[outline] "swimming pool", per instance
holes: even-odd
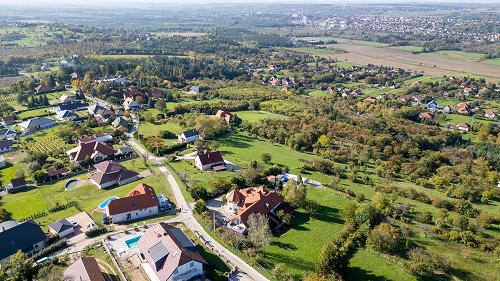
[[[134,237],[125,241],[125,243],[129,249],[136,247],[136,246],[142,235],[141,235]]]
[[[67,181],[64,187],[66,189],[71,188],[73,187],[73,183],[74,183],[76,187],[76,182],[78,182],[78,179],[71,179]]]
[[[106,208],[110,201],[114,200],[119,199],[119,197],[113,196],[114,197],[110,197],[108,198],[97,206],[101,209],[102,209]]]

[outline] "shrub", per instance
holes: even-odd
[[[403,251],[405,248],[405,240],[400,230],[392,225],[386,223],[382,223],[373,229],[368,237],[367,241],[367,245],[372,248],[378,251],[390,254],[392,254]]]
[[[194,186],[196,187],[191,188],[190,192],[193,199],[196,200],[202,199],[204,200],[208,198],[208,194],[207,190],[203,187],[199,186]]]
[[[160,133],[160,137],[164,139],[173,139],[177,137],[178,136],[174,133],[167,130],[162,130]]]
[[[90,238],[98,236],[107,232],[109,230],[105,227],[101,226],[99,226],[86,231],[85,233],[88,238]]]
[[[36,261],[37,260],[44,257],[49,255],[62,249],[66,247],[67,247],[67,240],[65,239],[63,239],[56,242],[55,242],[32,256],[32,259]]]
[[[198,199],[195,204],[194,207],[194,209],[195,213],[200,214],[201,214],[209,209],[207,207],[205,201]]]
[[[414,275],[423,280],[434,280],[436,272],[448,270],[448,265],[445,259],[442,257],[425,253],[423,249],[419,248],[415,248],[408,253],[409,259],[407,263],[407,267],[410,272]]]

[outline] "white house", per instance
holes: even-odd
[[[35,117],[30,119],[19,124],[19,128],[20,127],[22,131],[31,133],[32,132],[40,131],[54,126],[58,124],[54,121],[48,118],[44,117]]]
[[[193,243],[182,230],[162,222],[148,228],[141,237],[138,243],[139,253],[139,259],[143,262],[142,266],[148,274],[149,280],[160,281],[189,280],[203,280],[204,271],[203,267],[206,262],[197,251],[196,247]]]
[[[191,143],[199,139],[199,134],[196,130],[192,129],[193,130],[189,130],[185,131],[178,135],[178,142],[181,143]]]
[[[197,155],[195,159],[195,164],[197,168],[201,171],[213,170],[214,171],[221,171],[225,170],[225,163],[223,159],[222,154],[219,152],[210,152],[201,155]]]
[[[69,235],[73,233],[74,231],[74,227],[72,223],[65,219],[60,220],[53,223],[49,224],[49,233],[60,237],[64,237]]]
[[[15,139],[18,135],[18,134],[16,131],[9,128],[3,128],[1,129],[0,130],[0,140],[11,140]]]
[[[141,107],[135,100],[130,97],[128,97],[124,100],[123,105],[123,107],[128,111],[138,109]]]
[[[159,201],[153,188],[146,184],[140,183],[129,194],[127,197],[117,199],[110,201],[106,208],[106,215],[110,223],[122,223],[156,215],[159,213]]]
[[[56,111],[56,118],[57,118],[62,121],[71,121],[77,118],[77,116],[73,111],[67,110]]]

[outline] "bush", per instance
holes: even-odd
[[[196,187],[191,188],[190,192],[192,197],[194,200],[198,200],[200,199],[204,200],[208,198],[208,194],[207,190],[203,187],[199,186],[194,186]]]
[[[204,201],[200,199],[198,200],[197,200],[194,206],[194,209],[195,213],[200,214],[208,210],[208,209],[206,205],[205,201]]]
[[[368,237],[367,241],[367,245],[372,248],[378,251],[385,253],[392,254],[396,253],[401,252],[405,249],[405,240],[400,230],[392,225],[386,223],[382,223],[373,229]]]
[[[436,272],[441,271],[448,269],[448,265],[447,264],[443,257],[432,255],[425,253],[423,249],[419,248],[415,248],[408,253],[409,259],[407,263],[407,267],[410,272],[414,275],[418,277],[423,280],[434,280]]]
[[[50,245],[32,256],[32,259],[36,261],[37,260],[41,258],[42,258],[67,247],[67,241],[66,239],[62,239]]]
[[[167,130],[162,130],[160,133],[160,137],[164,139],[173,139],[177,138],[177,135],[174,133]]]
[[[86,237],[90,238],[98,236],[107,232],[109,230],[106,227],[101,226],[85,231]]]

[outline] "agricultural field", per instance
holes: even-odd
[[[44,45],[52,41],[61,39],[66,38],[82,38],[85,36],[83,34],[77,33],[66,28],[59,28],[55,29],[46,24],[40,24],[30,27],[0,28],[0,37],[2,44],[9,45],[15,45],[23,47],[34,47]]]
[[[246,121],[251,122],[251,123],[260,121],[260,120],[269,118],[274,119],[283,119],[288,117],[282,115],[264,111],[238,111],[236,112],[232,112],[235,114],[243,120]]]
[[[155,190],[157,194],[163,194],[171,200],[174,200],[170,186],[165,178],[156,167],[145,167],[141,159],[133,159],[120,163],[124,166],[137,172],[140,172],[150,168],[153,174],[145,179],[133,182],[125,185],[104,190],[98,189],[95,185],[88,184],[70,191],[65,191],[64,186],[68,180],[61,180],[52,184],[44,185],[32,190],[4,196],[2,200],[2,207],[11,213],[13,219],[22,219],[30,215],[45,211],[59,204],[75,201],[79,202],[79,208],[89,213],[96,222],[100,222],[101,218],[100,213],[94,211],[99,203],[112,196],[124,197],[139,183],[143,183],[151,185]],[[35,220],[46,229],[47,225],[57,220],[74,214],[79,212],[77,208],[71,206],[71,208],[57,212],[52,213]],[[74,177],[75,178],[83,181],[88,179],[88,174],[84,173]],[[27,209],[25,206],[31,206]]]
[[[411,51],[399,48],[389,48],[386,44],[374,42],[344,39],[334,46],[347,52],[339,54],[332,52],[324,54],[314,54],[319,56],[326,57],[335,58],[342,61],[346,60],[351,63],[364,65],[369,63],[377,65],[389,65],[395,67],[399,67],[411,71],[419,71],[431,76],[441,77],[442,75],[455,76],[462,76],[467,75],[475,77],[482,77],[493,82],[500,82],[500,72],[498,67],[495,62],[491,64],[477,61],[480,54],[460,52],[454,52],[445,51],[440,53],[418,54],[413,54]]]
[[[52,153],[58,151],[64,152],[74,146],[72,145],[66,144],[63,139],[57,136],[56,134],[48,132],[41,132],[36,134],[29,137],[23,139],[23,145],[26,149],[28,151],[32,153]],[[53,130],[50,131],[53,132]]]

